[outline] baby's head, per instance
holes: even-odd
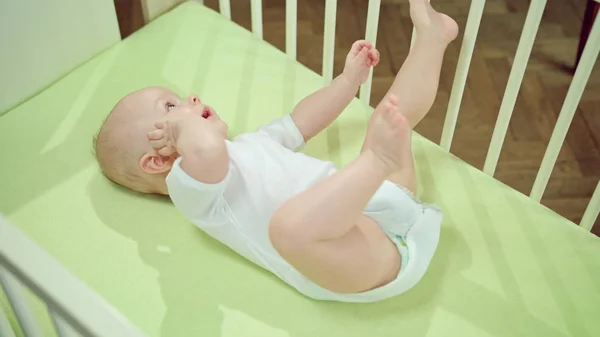
[[[227,139],[227,125],[219,117],[213,109],[203,104],[196,95],[191,95],[183,100],[170,90],[160,87],[149,87],[134,92],[126,96],[117,103],[103,124],[94,142],[95,151],[98,162],[105,176],[114,182],[139,192],[148,193],[168,194],[165,179],[177,157],[177,153],[168,157],[159,155],[149,144],[148,133],[156,129],[155,123],[165,120],[168,113],[189,113],[198,114],[209,120],[220,133]]]

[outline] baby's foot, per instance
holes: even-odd
[[[437,40],[445,44],[449,44],[451,42],[457,37],[459,28],[456,22],[451,18],[445,14],[439,13],[433,9],[428,0],[409,0],[410,4],[410,14],[417,33],[417,38],[424,38]]]
[[[402,151],[399,149],[404,146],[411,146],[411,129],[409,124],[403,114],[399,111],[397,98],[393,95],[389,95],[384,98],[374,112],[367,133],[368,142],[367,140],[368,147],[385,166],[391,172],[401,169],[404,163],[402,159]]]

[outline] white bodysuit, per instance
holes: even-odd
[[[270,242],[268,228],[271,217],[282,204],[317,182],[328,177],[337,170],[332,162],[317,159],[298,152],[305,144],[302,136],[290,116],[286,115],[255,131],[241,135],[226,143],[230,159],[229,172],[221,182],[214,184],[207,184],[196,181],[184,172],[180,165],[181,158],[177,159],[166,180],[170,197],[180,212],[200,229],[258,265],[270,271],[305,295],[316,299],[355,302],[370,302],[393,296],[408,290],[421,278],[428,266],[438,242],[441,219],[441,212],[436,207],[420,203],[405,191],[388,181],[384,182],[365,209],[364,214],[374,219],[397,245],[403,258],[402,268],[396,280],[385,286],[358,294],[337,294],[322,288],[307,279],[278,254]]]

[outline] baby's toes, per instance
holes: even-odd
[[[386,106],[386,114],[385,112],[387,122],[391,124],[392,126],[397,127],[404,127],[407,123],[406,117],[401,113],[397,105],[392,103],[393,102],[388,102]]]
[[[397,122],[399,126],[403,127],[403,128],[408,125],[408,121],[405,116],[406,115],[402,114],[398,109],[395,115],[396,115]]]
[[[393,124],[397,110],[395,106],[389,102],[386,102],[384,106],[383,113],[383,118],[387,121],[385,122],[391,123]]]
[[[410,137],[412,129],[406,117],[402,113],[398,112],[397,114],[396,112],[396,119],[395,124],[399,133],[400,137]]]
[[[387,101],[392,105],[397,108],[398,104],[398,99],[396,95],[391,94],[387,97]]]

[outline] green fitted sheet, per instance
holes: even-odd
[[[115,102],[127,92],[149,85],[167,86],[181,94],[198,93],[202,99],[214,106],[230,125],[233,135],[252,129],[290,111],[297,101],[322,85],[322,78],[212,11],[195,3],[185,3],[74,71],[38,95],[0,117],[0,211],[78,276],[151,336],[221,336],[225,337],[344,336],[600,336],[600,241],[572,223],[440,149],[437,145],[417,135],[413,143],[422,200],[437,203],[445,213],[439,248],[426,276],[413,290],[401,296],[375,304],[351,304],[316,302],[307,298],[202,233],[178,214],[172,204],[163,198],[133,194],[110,184],[101,175],[92,154],[92,137]],[[305,153],[344,165],[358,154],[371,109],[355,100],[334,125],[310,142]]]

